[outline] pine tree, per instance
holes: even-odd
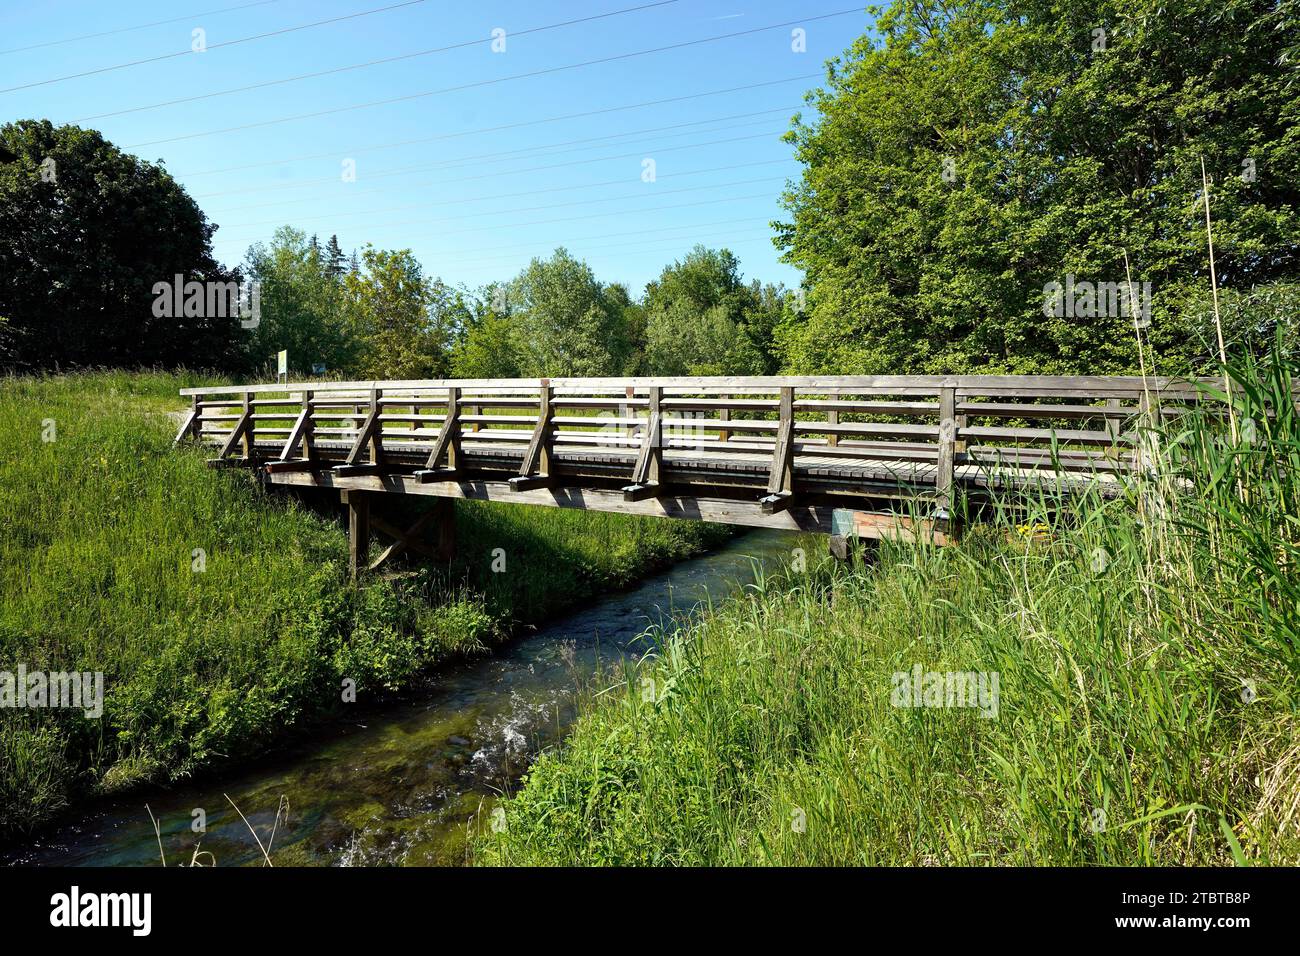
[[[337,280],[344,272],[345,257],[342,251],[336,234],[330,237],[325,250],[325,267],[328,274]]]

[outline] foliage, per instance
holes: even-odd
[[[712,250],[698,245],[682,259],[665,268],[660,277],[647,285],[644,303],[646,322],[646,364],[658,375],[754,375],[772,371],[766,350],[770,343],[773,320],[773,299],[777,315],[780,310],[780,291],[769,286],[765,293],[758,283],[748,286],[741,281],[738,259],[728,250]]]
[[[251,355],[263,360],[282,350],[287,350],[291,376],[298,377],[310,373],[314,364],[324,364],[330,371],[349,371],[354,367],[358,343],[350,335],[342,316],[343,288],[342,253],[333,237],[333,246],[322,253],[318,245],[308,242],[304,233],[289,226],[279,228],[269,245],[257,244],[250,248],[247,255],[249,278],[260,283],[261,318],[252,338]]]
[[[11,159],[0,162],[0,367],[17,369],[113,365],[133,367],[157,363],[201,362],[209,367],[240,367],[246,338],[236,312],[225,318],[154,315],[155,283],[171,284],[178,273],[187,280],[228,282],[238,278],[221,267],[211,255],[212,227],[196,203],[162,167],[121,152],[96,132],[33,119],[0,125],[0,152]]]
[[[516,339],[520,352],[519,368],[528,376],[602,376],[619,374],[629,351],[619,303],[595,277],[590,267],[559,247],[549,259],[534,259],[509,285],[508,300],[517,329]]]
[[[360,270],[343,276],[344,317],[359,353],[351,371],[364,377],[398,379],[441,378],[447,375],[450,365],[452,343],[469,312],[461,294],[438,280],[425,278],[422,267],[409,250],[385,251],[367,245],[362,253]]]
[[[821,114],[816,124],[797,123],[789,135],[806,170],[785,199],[791,220],[779,227],[787,259],[807,272],[808,312],[784,322],[778,337],[785,364],[792,370],[867,373],[992,371],[1085,373],[1135,370],[1137,357],[1130,317],[1047,318],[1042,311],[1046,284],[1068,280],[1125,282],[1127,252],[1135,280],[1153,283],[1152,341],[1172,372],[1205,362],[1199,340],[1183,319],[1183,303],[1208,284],[1204,211],[1200,203],[1202,158],[1211,179],[1219,282],[1242,290],[1295,275],[1300,234],[1300,92],[1284,53],[1298,41],[1294,5],[1258,0],[1086,0],[966,0],[956,3],[899,1],[877,20],[877,36],[865,35],[828,69],[828,87],[808,97]]]

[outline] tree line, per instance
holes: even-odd
[[[513,278],[474,289],[453,286],[427,274],[410,250],[389,251],[367,246],[347,261],[333,236],[326,244],[286,225],[267,243],[253,246],[247,258],[247,274],[260,285],[261,318],[250,338],[250,354],[264,357],[286,348],[291,369],[301,375],[319,366],[349,376],[385,378],[595,376],[654,374],[767,374],[780,367],[772,348],[775,327],[793,298],[783,286],[743,280],[737,258],[730,251],[696,247],[671,264],[636,297],[621,283],[600,281],[590,266],[561,247],[545,258],[535,258]]]
[[[898,0],[878,13],[874,29],[828,66],[826,82],[807,96],[815,115],[795,117],[787,137],[803,170],[782,196],[785,220],[773,224],[775,244],[804,277],[798,291],[743,279],[736,258],[725,249],[693,248],[638,293],[598,277],[563,248],[488,287],[467,290],[435,277],[407,250],[364,248],[350,257],[287,226],[231,269],[211,256],[212,223],[164,168],[121,152],[95,131],[30,119],[0,126],[0,368],[42,369],[93,364],[199,365],[247,374],[283,348],[299,374],[321,364],[332,372],[378,377],[819,372],[850,374],[998,372],[1131,373],[1155,360],[1163,374],[1203,370],[1216,358],[1220,327],[1232,352],[1262,347],[1279,327],[1292,342],[1300,296],[1300,0]],[[261,291],[259,323],[205,315],[157,316],[150,314],[151,284],[178,273],[203,281],[256,280]]]

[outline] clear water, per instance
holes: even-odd
[[[534,755],[560,741],[574,720],[580,699],[623,680],[621,663],[654,649],[642,635],[651,624],[673,625],[706,601],[718,601],[753,579],[754,566],[786,558],[799,540],[785,532],[758,530],[709,555],[683,563],[632,590],[610,596],[500,648],[496,654],[439,670],[419,699],[326,728],[316,739],[223,777],[101,805],[81,819],[42,836],[4,862],[23,865],[159,865],[161,848],[145,803],[158,820],[167,865],[189,863],[198,849],[204,866],[261,864],[263,855],[249,827],[256,831],[276,865],[457,865],[466,862],[466,832],[476,814],[484,821],[501,794],[511,792]],[[194,832],[195,810],[206,816],[206,832]],[[247,819],[247,825],[226,798],[227,794]]]

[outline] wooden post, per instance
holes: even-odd
[[[244,391],[243,396],[243,413],[248,425],[243,433],[242,444],[243,456],[245,460],[251,460],[253,456],[255,436],[255,423],[252,419],[253,408],[252,404],[252,392]]]
[[[364,492],[353,490],[341,492],[342,498],[348,509],[349,527],[349,564],[351,580],[356,584],[363,569],[367,567],[370,539],[370,523],[369,496]]]
[[[1106,401],[1107,414],[1105,419],[1107,432],[1113,445],[1106,451],[1108,455],[1113,457],[1118,455],[1118,443],[1120,435],[1120,416],[1121,400],[1117,398],[1111,398]]]
[[[794,388],[788,386],[780,388],[779,411],[779,423],[767,485],[767,495],[759,500],[763,514],[774,514],[789,507],[794,498]]]
[[[625,419],[630,419],[633,415],[632,405],[630,404],[630,400],[635,397],[635,388],[631,386],[625,387],[625,398],[629,400],[628,404],[620,405],[618,413],[620,418]],[[629,443],[635,432],[635,425],[625,424],[619,430],[619,434]],[[628,447],[627,444],[622,447]]]
[[[540,431],[541,441],[538,459],[538,473],[542,476],[551,476],[553,468],[552,455],[553,438],[551,418],[553,414],[551,404],[554,389],[547,380],[543,380],[539,392],[539,416],[538,423]]]
[[[372,388],[370,394],[370,403],[371,413],[374,419],[373,426],[370,433],[369,454],[370,462],[376,465],[380,464],[382,459],[382,432],[383,424],[380,418],[382,414],[382,406],[381,402],[382,392],[378,389]]]
[[[946,511],[951,509],[953,505],[954,468],[958,428],[955,411],[956,404],[955,387],[947,386],[939,389],[939,439],[936,468],[936,502],[938,507]]]
[[[632,472],[630,485],[623,488],[624,502],[634,502],[659,495],[662,460],[662,431],[661,407],[662,387],[651,385],[648,389],[648,417],[647,424]]]
[[[827,425],[838,426],[840,419],[840,413],[837,408],[833,408],[827,411]],[[838,434],[832,431],[827,434],[827,443],[828,447],[836,447],[838,444]],[[840,393],[837,391],[828,394],[828,400],[837,401],[841,398]]]
[[[553,388],[547,379],[542,379],[539,392],[538,415],[533,434],[524,455],[518,476],[508,479],[512,490],[521,491],[550,486],[552,478],[552,399]]]
[[[719,419],[725,422],[730,421],[730,407],[724,407],[719,410]],[[725,428],[719,431],[719,442],[726,442],[730,440],[731,432]],[[729,394],[724,394],[719,397],[725,401],[729,401],[733,397]]]
[[[446,413],[443,424],[443,428],[450,428],[447,450],[447,470],[457,471],[462,465],[461,456],[460,394],[460,389],[456,387],[449,387]]]
[[[304,459],[310,460],[315,457],[315,443],[314,432],[315,428],[314,390],[307,390],[303,392],[302,411],[305,416],[305,425],[302,438],[302,454]]]
[[[648,401],[649,423],[647,427],[646,440],[649,451],[644,482],[658,484],[661,476],[663,455],[663,432],[661,412],[662,386],[651,386],[648,390]]]

